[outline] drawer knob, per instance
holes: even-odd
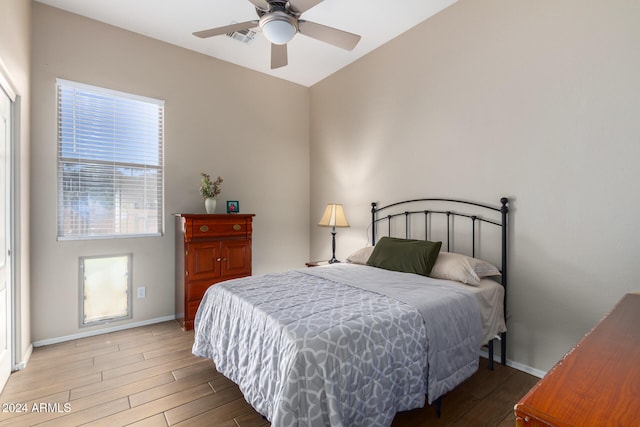
[[[209,229],[210,228],[206,225],[201,225],[200,227],[200,231],[203,232],[207,232]]]
[[[242,226],[238,224],[234,224],[233,227],[232,227],[234,231],[240,231],[242,227],[240,227]]]

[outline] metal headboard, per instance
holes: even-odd
[[[450,251],[454,241],[454,223],[456,218],[462,218],[471,222],[471,256],[476,257],[476,250],[480,237],[477,232],[481,223],[501,228],[501,245],[500,249],[501,265],[501,283],[504,288],[504,315],[506,321],[507,313],[507,274],[508,270],[507,249],[507,238],[509,203],[508,198],[504,197],[500,200],[501,207],[496,207],[481,203],[454,199],[438,198],[427,198],[408,200],[378,207],[376,202],[371,203],[371,243],[375,246],[378,226],[386,222],[388,229],[387,235],[392,236],[392,225],[395,219],[404,217],[404,238],[417,238],[410,235],[412,219],[416,217],[424,217],[424,240],[429,240],[430,234],[430,220],[437,216],[446,218],[446,239],[443,239],[443,250]],[[501,336],[501,363],[506,365],[506,335],[504,332]],[[489,346],[490,359],[493,360],[493,346]],[[379,215],[384,211],[389,213],[384,216]],[[403,209],[406,206],[413,209]],[[442,205],[448,208],[442,210]],[[415,209],[416,205],[422,209]]]

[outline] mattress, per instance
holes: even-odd
[[[458,282],[450,282],[456,286],[464,287],[475,295],[480,311],[482,322],[483,335],[482,340],[483,345],[507,331],[504,316],[504,287],[493,279],[483,278],[477,287],[463,284]]]

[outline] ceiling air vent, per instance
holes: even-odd
[[[251,29],[242,30],[226,33],[227,36],[231,38],[246,44],[250,43],[254,38],[257,33],[255,30]]]

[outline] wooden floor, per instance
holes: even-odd
[[[192,355],[193,332],[183,332],[174,321],[157,324],[35,349],[26,369],[12,374],[0,398],[0,426],[73,426],[80,425],[103,426],[214,426],[227,427],[268,426],[268,422],[245,402],[237,386],[215,371],[212,362]],[[538,381],[534,376],[500,365],[491,373],[486,368],[486,361],[481,358],[481,369],[471,378],[443,398],[443,416],[437,420],[434,407],[399,413],[394,420],[393,426],[514,426],[513,405]]]

